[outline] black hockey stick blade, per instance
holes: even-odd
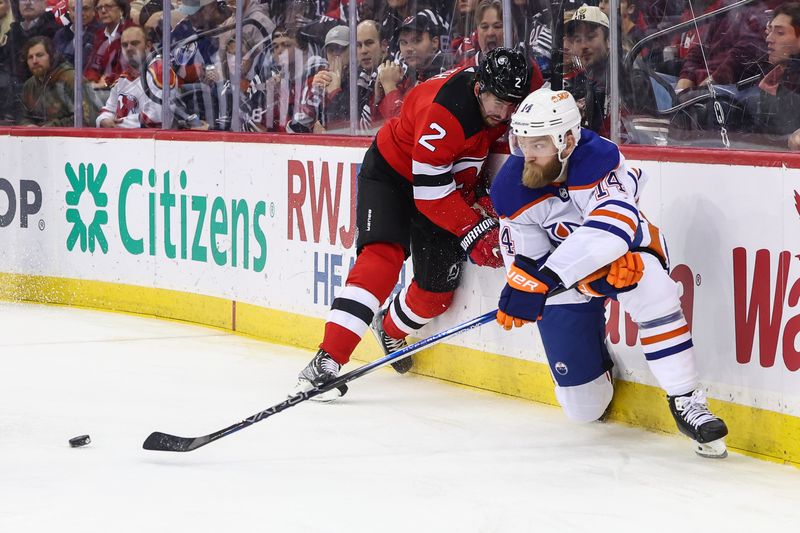
[[[293,396],[273,406],[250,417],[219,431],[200,437],[182,437],[160,432],[152,432],[143,443],[143,449],[157,451],[187,452],[192,451],[218,439],[240,430],[308,399],[333,389],[338,389],[342,397],[347,391],[349,386],[340,378],[321,387],[312,389]]]
[[[196,449],[211,441],[208,437],[201,437],[191,438],[175,436],[160,432],[153,432],[147,438],[143,444],[143,448],[147,450],[184,452]]]

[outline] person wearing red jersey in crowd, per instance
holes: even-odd
[[[475,21],[477,41],[477,47],[470,50],[465,49],[466,57],[458,66],[478,66],[483,56],[490,51],[502,45],[504,40],[503,17],[503,9],[501,0],[480,0],[475,11]],[[542,86],[544,82],[543,76],[537,63],[531,59],[532,74],[530,91],[534,91]],[[465,46],[474,46],[470,40],[465,40]]]
[[[343,288],[333,302],[319,351],[300,373],[296,393],[335,379],[370,325],[386,354],[406,346],[405,337],[448,310],[461,276],[462,263],[467,257],[477,265],[497,268],[503,265],[499,253],[497,221],[486,198],[477,201],[481,171],[492,143],[505,133],[512,110],[529,92],[530,64],[521,52],[498,47],[487,55],[479,67],[455,69],[437,76],[409,91],[400,114],[385,123],[365,156],[357,182],[357,259]],[[381,305],[391,294],[407,256],[412,255],[414,278],[381,312]],[[411,368],[409,357],[392,365],[402,374]],[[333,390],[316,397],[322,400],[333,400],[342,392]]]

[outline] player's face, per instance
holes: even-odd
[[[428,65],[438,50],[439,42],[439,37],[432,38],[428,32],[409,30],[400,33],[398,40],[401,55],[408,66],[417,69],[422,69]]]
[[[558,160],[556,147],[551,137],[547,136],[537,137],[516,137],[516,143],[522,152],[525,159],[522,180],[524,185],[531,188],[538,188],[543,187],[554,181],[559,175],[562,169],[562,163]]]
[[[476,94],[479,100],[483,120],[488,127],[493,127],[509,120],[517,104],[503,100],[499,98],[490,92],[478,93],[478,88],[476,83]]]
[[[596,24],[582,23],[578,23],[573,32],[568,35],[565,40],[571,53],[577,57],[585,68],[590,68],[598,66],[606,62],[608,57],[608,41],[605,36],[602,26]]]
[[[779,64],[787,62],[791,56],[800,53],[800,36],[798,36],[789,16],[784,14],[778,14],[768,25],[766,31],[766,41],[769,57],[770,64]]]
[[[36,78],[42,78],[50,70],[50,57],[43,44],[37,44],[28,49],[27,60],[27,64],[30,71]]]
[[[477,32],[480,49],[484,54],[500,46],[503,42],[503,22],[501,17],[495,8],[487,8],[484,12],[481,20],[477,28]]]
[[[537,161],[543,161],[549,158],[556,156],[556,147],[551,137],[549,136],[526,137],[516,136],[516,143],[526,160]]]

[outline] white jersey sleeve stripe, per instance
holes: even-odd
[[[412,160],[412,173],[416,175],[425,175],[434,176],[451,172],[453,168],[452,162],[451,164],[436,166],[414,160]]]
[[[413,192],[414,200],[437,200],[445,197],[456,190],[456,184],[452,180],[449,184],[441,186],[413,186]]]

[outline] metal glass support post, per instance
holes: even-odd
[[[232,114],[231,131],[237,132],[241,131],[240,94],[240,89],[242,54],[242,23],[244,7],[247,2],[242,1],[237,2],[235,16],[235,60],[234,67],[231,79],[232,101]],[[227,53],[227,48],[223,53]]]

